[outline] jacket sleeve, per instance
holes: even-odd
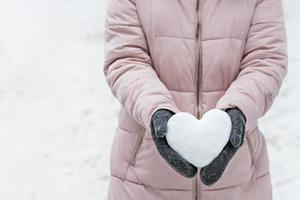
[[[141,27],[135,3],[131,0],[109,0],[106,12],[105,25],[105,48],[104,69],[103,69],[106,80],[113,94],[132,118],[150,132],[150,126],[151,118],[154,112],[161,108],[169,109],[175,113],[179,112],[179,110],[176,106],[174,100],[166,86],[161,82],[152,66],[152,64],[143,28]]]
[[[287,72],[288,59],[287,52],[287,42],[283,9],[282,0],[258,0],[256,6],[251,23],[245,45],[245,50],[240,67],[240,71],[236,79],[234,80],[225,93],[217,102],[216,107],[222,109],[237,107],[242,111],[246,119],[246,131],[254,128],[257,124],[257,120],[267,112],[271,106],[275,98],[278,94],[282,82]]]

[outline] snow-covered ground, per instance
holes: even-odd
[[[106,0],[53,0],[49,1],[33,0],[0,0],[0,200],[104,200],[108,186],[109,162],[110,147],[117,123],[119,104],[112,95],[106,83],[102,72],[103,52],[103,28]],[[299,189],[300,185],[300,128],[299,124],[300,114],[299,93],[300,75],[300,29],[299,25],[300,17],[300,2],[296,0],[285,0],[290,59],[289,72],[284,82],[282,89],[271,110],[260,122],[261,128],[268,140],[274,189],[275,200],[298,200],[300,195]]]

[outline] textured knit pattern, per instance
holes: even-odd
[[[231,119],[232,125],[232,129],[230,137],[230,141],[233,146],[237,148],[241,146],[242,145],[244,141],[244,137],[246,120],[242,112],[237,108],[229,108],[231,109],[226,109],[226,113],[227,112]]]

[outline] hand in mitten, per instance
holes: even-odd
[[[201,169],[200,174],[201,179],[204,184],[207,185],[211,185],[218,181],[222,175],[226,167],[239,148],[243,144],[245,132],[245,126],[246,120],[244,116],[241,111],[237,108],[231,108],[226,110],[226,111],[230,117],[232,123],[232,127],[230,135],[230,138],[228,142],[220,154],[208,165]]]
[[[197,172],[197,168],[193,165],[187,161],[180,155],[171,148],[168,144],[165,136],[167,132],[167,123],[171,116],[175,114],[171,111],[166,109],[158,109],[153,115],[151,119],[151,129],[152,137],[157,149],[160,154],[173,169],[180,174],[186,177],[190,178],[194,176]]]
[[[185,159],[192,164],[197,167],[203,167],[207,165],[215,159],[220,153],[229,140],[231,129],[231,121],[229,115],[224,111],[220,109],[211,109],[203,115],[201,119],[199,120],[191,114],[187,112],[179,112],[172,116],[168,122],[168,129],[166,137],[169,145],[173,149],[178,153]]]

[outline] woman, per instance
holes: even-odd
[[[113,94],[122,105],[119,117],[119,124],[112,147],[110,168],[111,172],[108,200],[140,200],[181,199],[216,200],[221,199],[268,200],[272,199],[272,189],[269,171],[269,163],[265,140],[256,121],[268,111],[279,91],[283,79],[287,72],[287,43],[282,5],[282,0],[109,0],[107,11],[105,30],[106,45],[104,72]],[[190,113],[199,119],[211,109],[219,109],[229,114],[232,124],[230,139],[220,154],[208,165],[201,169],[189,162],[174,151],[165,140],[167,122],[172,116],[181,112]]]

